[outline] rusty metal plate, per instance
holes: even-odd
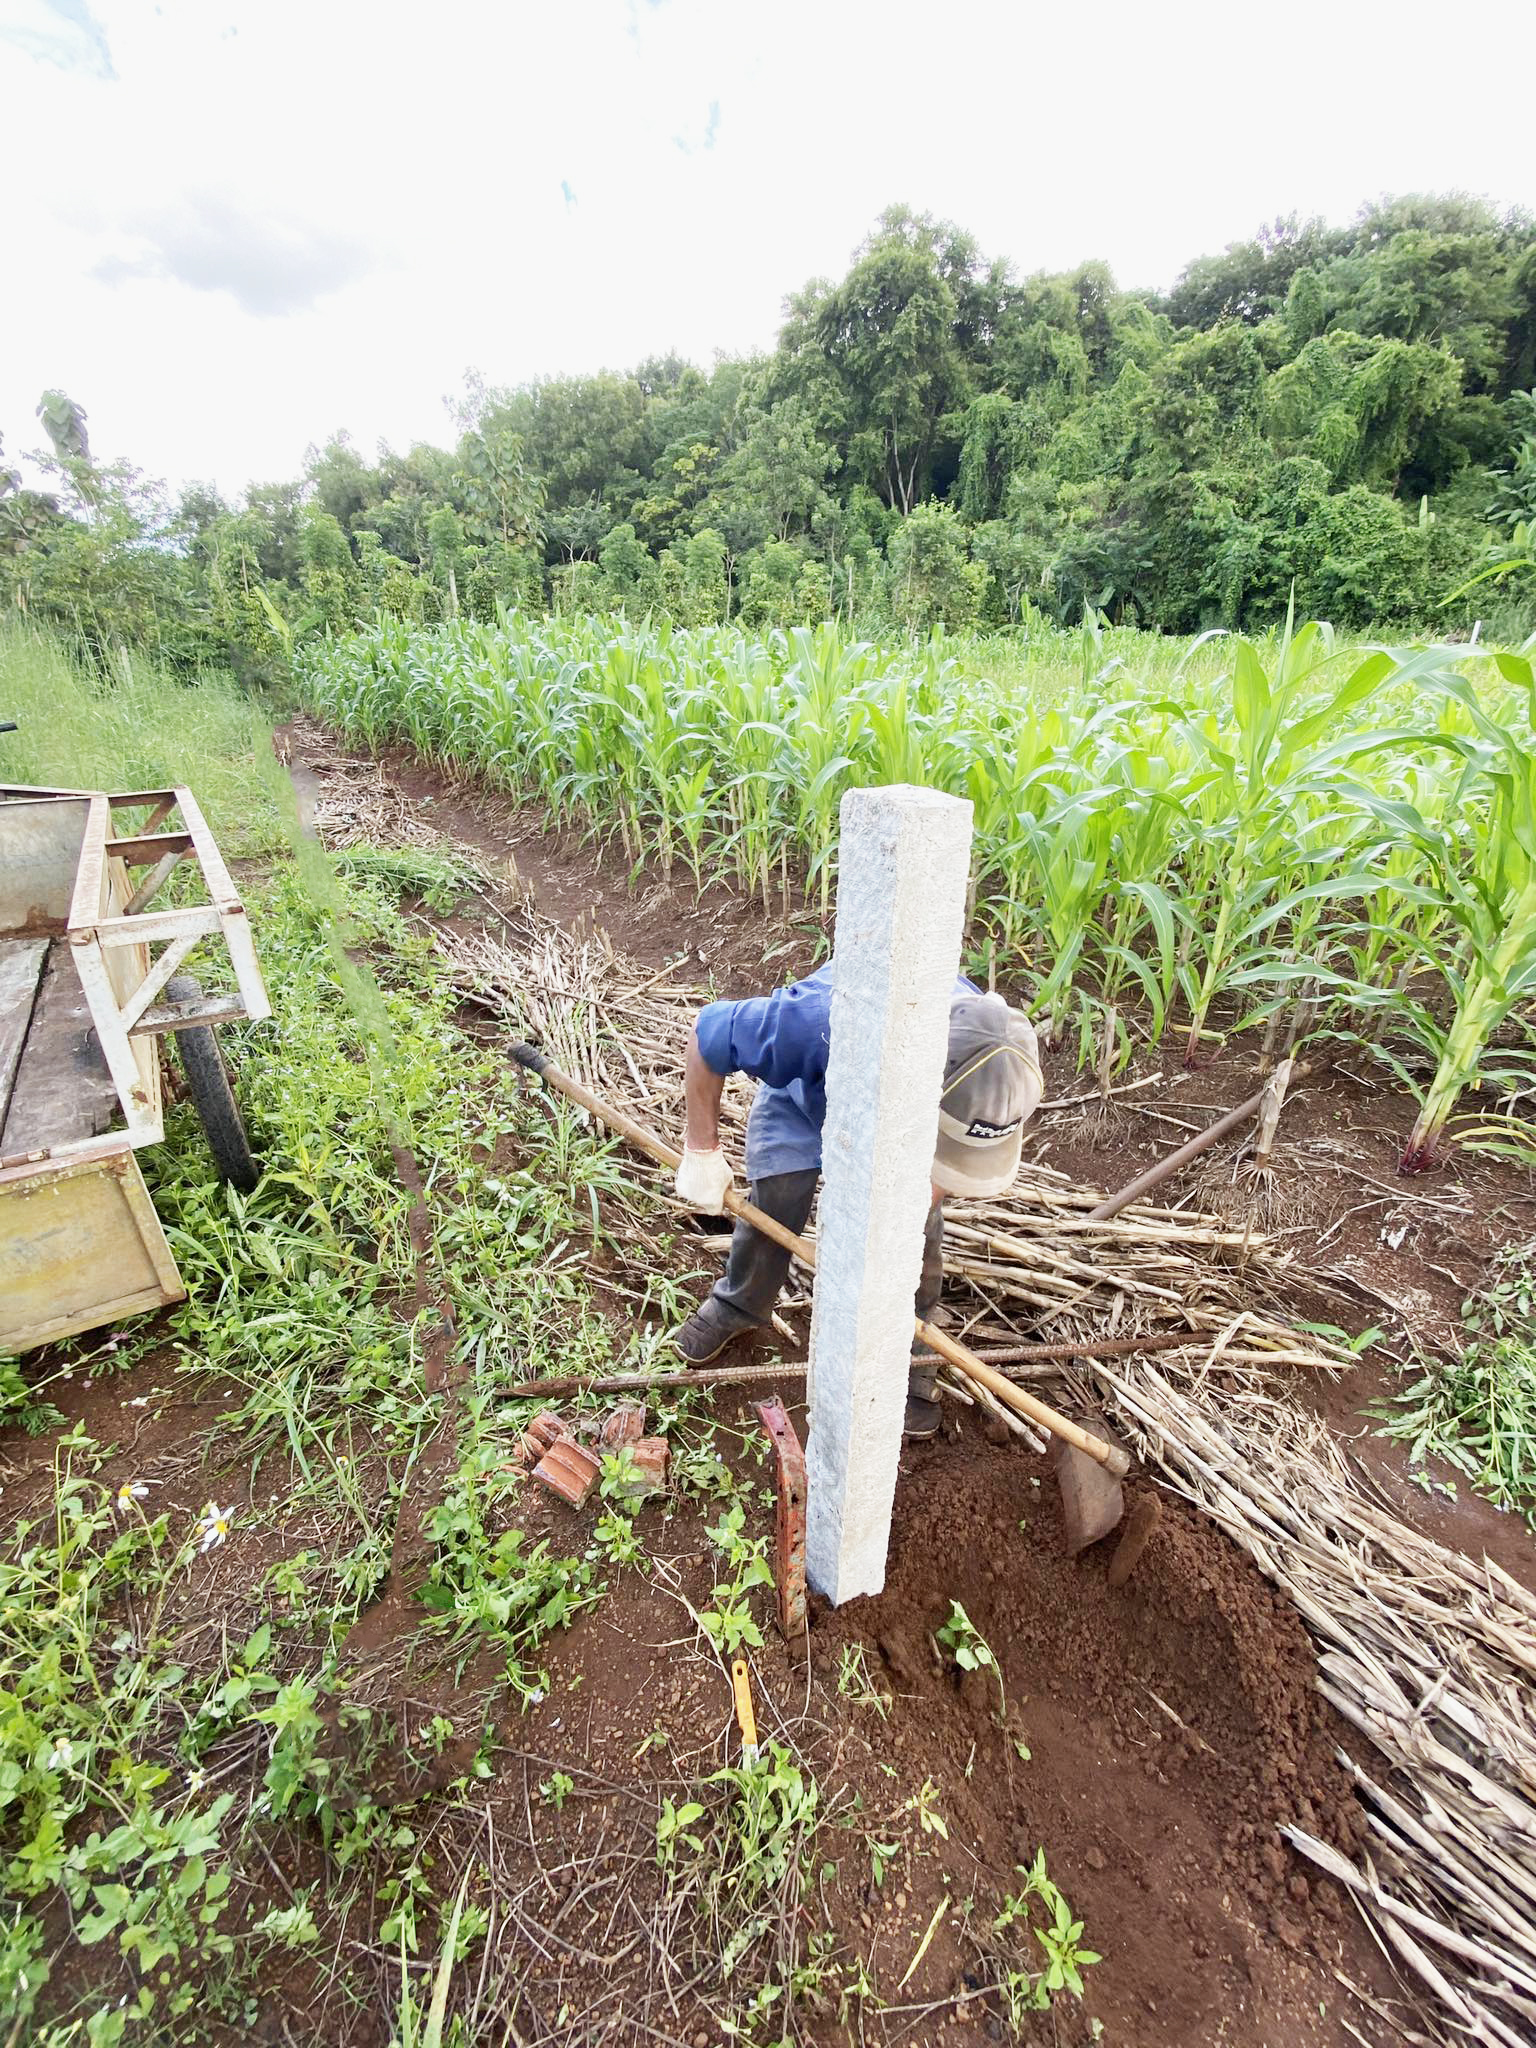
[[[776,1617],[781,1633],[792,1639],[804,1634],[807,1616],[805,1564],[806,1520],[806,1471],[803,1449],[780,1397],[757,1404],[757,1410],[775,1452],[777,1471],[776,1536]]]

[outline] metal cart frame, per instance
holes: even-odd
[[[270,1006],[241,900],[195,799],[186,787],[113,794],[0,785],[0,1347],[21,1350],[176,1300],[186,1294],[133,1153],[164,1138],[161,1034],[270,1015]],[[166,988],[198,945],[220,941],[237,984],[234,995],[175,999]],[[205,900],[176,908],[151,908],[171,873],[185,862],[196,868]],[[120,837],[114,829],[119,812],[148,808],[143,824]]]

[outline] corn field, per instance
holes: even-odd
[[[512,614],[494,626],[461,621],[427,632],[386,622],[321,648],[303,679],[310,707],[368,745],[403,741],[452,768],[541,801],[554,822],[618,841],[634,866],[650,859],[699,888],[726,876],[775,911],[826,910],[833,896],[839,799],[853,785],[919,782],[971,798],[974,808],[971,939],[979,969],[1029,992],[1037,1021],[1054,1038],[1070,1035],[1104,1087],[1136,1050],[1177,1031],[1192,1062],[1204,1042],[1263,1023],[1267,1051],[1327,1035],[1383,1061],[1419,1103],[1402,1165],[1427,1166],[1445,1138],[1528,1149],[1536,1139],[1517,1114],[1536,1083],[1536,698],[1529,643],[1519,654],[1466,647],[1346,648],[1319,622],[1259,642],[1208,634],[1186,645],[1128,633],[1041,631],[985,675],[976,651],[952,641],[878,648],[827,626],[754,639],[738,631]],[[1481,1107],[1455,1114],[1473,1087]]]

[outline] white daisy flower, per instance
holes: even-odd
[[[56,1738],[47,1760],[47,1767],[51,1769],[66,1768],[73,1762],[73,1748],[69,1738],[61,1736]]]
[[[209,1501],[193,1534],[198,1541],[199,1554],[205,1554],[227,1541],[229,1525],[235,1511],[233,1504],[226,1508],[219,1508],[215,1502]]]
[[[134,1503],[146,1499],[150,1489],[146,1482],[135,1480],[124,1480],[117,1490],[115,1502],[116,1511],[124,1515],[132,1512]]]

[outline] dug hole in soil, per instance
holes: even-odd
[[[806,2024],[824,2040],[970,2040],[1003,2032],[977,1989],[991,1980],[962,1921],[983,1932],[1039,1848],[1103,1960],[1088,1971],[1083,2004],[1064,1997],[1029,2026],[1040,2041],[1108,2041],[1183,2048],[1387,2041],[1393,2035],[1351,1988],[1412,2013],[1344,1895],[1293,1856],[1277,1829],[1289,1820],[1347,1851],[1365,1831],[1364,1815],[1333,1753],[1347,1731],[1317,1695],[1315,1652],[1298,1616],[1219,1529],[1159,1489],[1162,1520],[1128,1584],[1108,1587],[1110,1544],[1069,1561],[1051,1463],[1012,1445],[989,1444],[970,1414],[942,1440],[904,1450],[884,1593],[816,1618],[808,1671],[772,1633],[753,1661],[763,1737],[784,1726],[832,1806],[849,1793],[874,1832],[929,1784],[949,1833],[923,1832],[876,1886],[864,1839],[822,1830],[822,1898],[845,1957],[861,1959],[890,2010],[868,2007],[854,2033],[830,2016]],[[659,1722],[708,1769],[734,1755],[723,1674],[678,1639],[676,1610],[642,1574],[626,1573],[603,1602],[549,1649],[552,1696],[506,1729],[516,1755],[602,1777],[591,1826],[529,1806],[524,1785],[487,1787],[513,1880],[579,1855],[575,1844],[665,1780],[646,1759],[643,1738]],[[680,938],[736,993],[809,962],[779,958],[753,978],[743,950],[765,957],[753,905],[672,924],[649,887],[642,916],[625,915],[623,879],[602,875],[600,861],[544,841],[527,815],[486,828],[473,793],[451,789],[424,764],[391,758],[390,777],[448,833],[490,851],[515,839],[520,884],[548,914],[600,916],[621,947],[664,960]],[[636,1525],[695,1600],[708,1598],[711,1552],[700,1527],[650,1510]],[[568,1961],[546,1987],[580,2012],[583,1991],[633,1984],[628,2010],[658,2020],[652,1958],[641,1952],[602,1972]],[[957,1600],[1000,1660],[1008,1722],[990,1673],[958,1674],[940,1659],[932,1637]],[[591,1517],[527,1502],[512,1519],[576,1551]],[[888,1718],[838,1691],[842,1652],[861,1645],[873,1685],[893,1695]],[[903,1981],[946,1895],[954,1904]],[[646,1891],[662,1880],[636,1864],[632,1882]],[[715,2039],[669,2014],[682,2039]]]

